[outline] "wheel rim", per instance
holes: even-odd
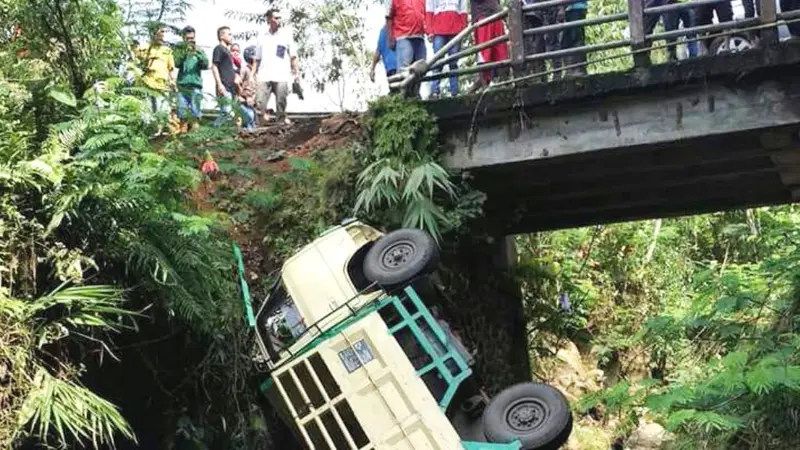
[[[717,54],[732,52],[732,53],[744,51],[753,48],[753,47],[749,40],[741,36],[732,36],[726,39],[722,45],[718,49]]]
[[[416,253],[416,248],[412,242],[408,241],[402,241],[395,243],[385,249],[381,257],[381,262],[385,269],[395,270],[404,266],[412,260]]]
[[[527,398],[516,401],[506,409],[505,420],[507,425],[516,432],[527,433],[539,427],[544,423],[549,411],[543,403],[533,398]]]

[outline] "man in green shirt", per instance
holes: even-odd
[[[195,41],[195,31],[193,27],[187,26],[182,30],[183,42],[176,52],[176,66],[179,70],[177,78],[178,93],[177,100],[177,112],[181,122],[180,130],[183,134],[188,131],[191,122],[191,130],[198,129],[201,115],[202,89],[202,71],[209,68],[209,61],[203,50],[197,49]]]

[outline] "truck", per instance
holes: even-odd
[[[555,449],[563,445],[570,435],[573,420],[567,400],[560,391],[546,384],[527,382],[507,387],[491,400],[472,376],[473,356],[425,292],[440,260],[438,243],[427,233],[418,229],[401,229],[384,233],[353,218],[329,229],[287,259],[263,301],[251,302],[244,274],[241,251],[234,245],[248,324],[252,329],[263,379],[259,388],[305,448],[316,450],[512,450]]]

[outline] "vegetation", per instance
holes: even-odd
[[[290,439],[252,388],[254,374],[230,250],[234,240],[244,247],[254,295],[262,295],[283,259],[330,225],[354,214],[387,229],[407,225],[426,229],[438,238],[445,258],[436,282],[446,298],[442,308],[477,353],[477,372],[490,392],[533,375],[546,377],[553,369],[556,354],[570,340],[604,371],[604,387],[575,402],[576,411],[624,438],[642,421],[658,421],[674,433],[673,448],[798,448],[800,374],[798,320],[800,313],[800,209],[789,206],[517,236],[518,262],[513,277],[487,266],[500,242],[489,218],[480,217],[484,196],[438,164],[442,147],[434,121],[420,104],[391,97],[375,101],[352,139],[320,152],[309,150],[272,162],[275,153],[243,148],[229,130],[205,128],[185,136],[156,141],[149,137],[157,125],[140,120],[149,110],[144,91],[114,76],[126,53],[125,24],[138,27],[154,21],[172,21],[184,11],[180,5],[162,1],[160,8],[130,2],[137,20],[127,20],[111,0],[50,1],[0,0],[0,21],[19,30],[0,41],[0,447],[219,449],[285,448]],[[212,178],[198,170],[198,162],[211,147],[222,173]],[[334,15],[340,28],[352,11]]]
[[[526,293],[526,305],[533,320],[531,328],[536,357],[546,357],[559,339],[572,339],[605,370],[606,389],[582,398],[577,407],[596,416],[599,407],[605,411],[604,421],[615,420],[618,435],[624,437],[643,419],[657,420],[676,434],[672,448],[796,448],[796,437],[800,372],[798,364],[798,252],[794,244],[800,213],[795,206],[564,231],[520,238],[521,260],[520,274]],[[558,307],[558,296],[567,293],[571,301],[568,312]]]

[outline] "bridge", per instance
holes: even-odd
[[[510,60],[457,70],[458,77],[478,73],[487,67],[510,68],[513,77],[479,94],[426,102],[428,109],[438,117],[440,129],[449,145],[443,160],[448,168],[470,172],[475,186],[488,194],[485,212],[509,234],[621,221],[699,213],[793,202],[800,198],[800,42],[778,40],[776,27],[800,20],[800,11],[777,13],[774,1],[759,0],[760,17],[645,35],[644,16],[716,2],[707,0],[643,9],[641,1],[629,0],[627,12],[523,30],[521,15],[532,8],[513,2],[508,10],[482,21],[507,20],[508,32],[500,41],[509,41]],[[553,71],[531,74],[523,68],[528,62],[583,52],[590,54],[612,48],[630,49],[621,56],[634,60],[630,68],[622,72],[602,73],[535,84],[530,80]],[[535,55],[523,48],[522,35],[585,26],[628,20],[631,38]],[[647,56],[652,43],[681,36],[690,42],[717,37],[725,40],[714,54],[654,65]],[[428,69],[451,60],[444,49],[427,60],[416,63],[411,69],[390,79],[396,89],[412,86],[415,81],[446,77],[449,73],[431,74]],[[753,43],[743,52],[724,45],[737,35]],[[567,4],[575,0],[552,0],[536,4],[541,8]],[[479,51],[481,46],[473,46],[455,55],[460,58]]]

